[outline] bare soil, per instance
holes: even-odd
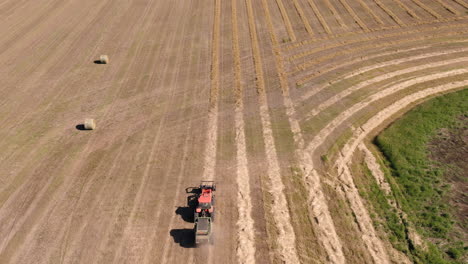
[[[449,129],[445,128],[440,130],[437,135],[429,144],[430,158],[442,165],[445,171],[444,175],[451,186],[449,203],[453,206],[453,211],[458,219],[459,225],[456,227],[458,235],[462,237],[467,243],[468,225],[468,199],[467,195],[468,191],[468,185],[466,177],[466,173],[468,170],[468,116],[461,116],[456,128]]]

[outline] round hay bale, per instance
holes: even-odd
[[[84,129],[89,130],[93,130],[97,127],[96,126],[94,119],[85,119],[84,124]]]
[[[107,55],[101,55],[100,58],[100,63],[103,64],[107,64],[109,63],[109,59]]]

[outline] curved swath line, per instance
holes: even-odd
[[[294,230],[291,224],[291,219],[286,198],[284,192],[284,185],[281,178],[280,169],[278,162],[278,158],[275,146],[275,141],[273,135],[265,90],[264,74],[263,72],[262,63],[258,41],[252,4],[250,0],[245,0],[247,11],[249,28],[253,54],[253,60],[255,68],[255,73],[257,77],[256,83],[260,113],[261,123],[263,128],[262,131],[266,154],[268,175],[270,188],[268,190],[273,199],[272,214],[278,233],[277,243],[279,248],[279,254],[283,262],[288,263],[299,263],[295,242],[296,242]]]
[[[308,67],[310,67],[316,64],[329,60],[331,60],[338,55],[343,55],[348,54],[354,51],[362,50],[364,46],[365,47],[373,48],[389,46],[389,45],[400,44],[398,43],[402,41],[390,41],[386,43],[377,44],[373,45],[368,45],[359,47],[351,48],[347,50],[341,51],[331,55],[322,57],[320,60],[314,61],[309,63]],[[295,83],[298,85],[302,85],[310,81],[315,78],[317,73],[313,73],[306,76]],[[444,36],[458,35],[461,33],[459,32],[454,32]],[[427,37],[423,37],[419,39],[414,39],[410,41],[422,40],[426,38]],[[465,33],[467,32],[462,32]]]
[[[343,148],[343,156],[338,159],[335,165],[338,169],[339,177],[341,185],[341,190],[347,198],[353,211],[360,229],[363,231],[363,240],[368,248],[371,255],[376,263],[384,263],[388,262],[388,256],[386,253],[381,241],[376,233],[369,215],[355,186],[347,164],[355,148],[357,143],[354,142],[353,148]],[[378,94],[366,102],[362,102],[357,104],[344,112],[329,125],[336,124],[335,120],[339,120],[343,121],[354,113],[368,105],[373,101],[382,98],[391,92],[395,92],[406,86],[400,84],[390,88]],[[318,135],[309,145],[307,150],[313,154],[316,148],[320,143],[316,139],[320,138],[324,139],[332,131],[327,128],[321,130],[320,134],[326,134],[324,135]],[[448,85],[442,87],[458,87],[463,84],[467,86],[468,82],[467,81],[448,84]],[[372,120],[376,118],[378,124],[387,118],[382,118],[379,114],[370,119]],[[468,69],[449,72],[452,74],[467,73]],[[363,131],[369,131],[369,125],[363,125]],[[417,94],[427,94],[426,90],[416,93]],[[450,74],[446,74],[444,77],[450,76]],[[442,76],[437,76],[437,78],[442,78]],[[392,109],[392,107],[388,107],[387,109]],[[426,81],[432,78],[428,78]],[[422,80],[418,80],[420,83]],[[402,108],[397,108],[398,110]],[[392,111],[387,111],[387,113]]]
[[[352,137],[340,151],[341,154],[335,163],[340,173],[349,161],[356,148],[370,132],[374,130],[393,116],[402,110],[423,99],[438,94],[468,87],[468,80],[461,81],[453,82],[426,89],[407,96],[399,100],[382,110],[372,117],[358,129],[355,130]]]
[[[307,150],[312,153],[321,145],[330,134],[334,130],[347,119],[359,111],[363,109],[372,103],[378,100],[402,90],[417,84],[439,79],[442,78],[460,75],[463,74],[468,73],[468,69],[459,69],[440,73],[427,76],[424,76],[408,80],[400,83],[394,84],[385,89],[373,94],[364,100],[354,105],[347,109],[342,112],[330,122],[328,124],[325,128],[321,129],[319,133],[317,133],[308,145]],[[460,61],[468,61],[468,56],[459,60]]]
[[[331,262],[336,263],[345,263],[344,255],[342,250],[342,246],[335,229],[324,194],[323,194],[320,180],[317,174],[313,172],[312,163],[312,159],[308,152],[304,152],[304,141],[299,123],[295,117],[296,116],[295,109],[289,94],[289,86],[284,74],[284,67],[282,63],[278,42],[273,30],[273,27],[266,0],[262,0],[267,19],[270,36],[273,46],[276,67],[283,95],[283,101],[290,126],[293,133],[293,138],[296,144],[295,153],[298,158],[300,166],[299,166],[303,173],[303,180],[306,184],[308,188],[308,192],[309,214],[311,218],[315,218],[317,224],[320,242],[324,247]]]
[[[325,49],[320,47],[319,51],[326,50],[330,48],[343,46],[351,44],[356,43],[367,41],[378,40],[389,37],[407,35],[415,33],[422,33],[428,31],[432,31],[440,29],[448,28],[452,30],[458,27],[466,27],[466,24],[444,24],[436,26],[435,28],[412,29],[402,28],[405,32],[394,32],[380,35],[376,35],[363,38],[362,34],[358,32],[351,32],[336,36],[326,36],[318,38],[308,39],[298,42],[289,45],[282,48],[283,51],[290,51],[305,47],[306,46],[318,43],[321,41],[329,40],[333,40],[341,37],[350,36],[358,36],[358,38],[346,42],[345,44],[341,43],[331,45],[327,45]],[[295,55],[290,55],[290,60],[294,60],[314,53],[307,49],[307,51],[298,53]],[[443,22],[454,21],[462,21],[466,20],[467,16],[462,17],[456,17],[444,20]],[[440,24],[442,21],[425,21],[418,23],[418,25],[431,24]]]
[[[291,75],[295,75],[297,76],[303,73],[307,75],[303,77],[296,83],[303,84],[310,80],[314,77],[315,73],[309,74],[308,71],[310,68],[317,67],[317,64],[322,63],[347,54],[363,51],[370,49],[375,50],[378,48],[385,47],[393,45],[400,45],[403,43],[413,42],[433,38],[433,36],[422,36],[409,39],[403,40],[390,40],[386,42],[380,43],[370,43],[359,46],[353,46],[341,49],[331,54],[322,55],[315,58],[306,62],[300,64],[291,71],[286,74]],[[445,35],[446,37],[454,35],[458,36],[461,32],[451,32]],[[467,31],[463,31],[464,34]]]
[[[383,67],[390,66],[389,62],[392,61],[385,61],[387,62],[378,63],[365,67],[359,69],[359,70],[338,79],[329,81],[329,85],[318,87],[311,90],[304,94],[299,101],[300,102],[307,100],[314,95],[320,91],[328,87],[332,84],[339,82],[360,74]],[[339,65],[339,67],[335,67],[328,69],[323,72],[324,73],[340,68],[342,66],[347,66],[359,63],[365,60],[375,59],[383,56],[392,55],[405,52],[416,50],[429,48],[438,46],[421,46],[419,47],[406,49],[394,51],[391,51],[375,55],[364,57],[360,61],[352,60]],[[411,57],[404,59],[399,59],[393,60],[399,63],[405,62],[406,59],[410,59]],[[464,43],[468,41],[460,41],[458,42],[451,42],[454,43]]]
[[[378,76],[359,83],[358,84],[346,89],[323,102],[313,110],[306,115],[305,119],[308,120],[316,115],[325,109],[336,103],[343,98],[358,90],[376,83],[401,75],[413,72],[422,70],[451,64],[453,63],[466,61],[466,57],[463,58],[450,60],[446,60],[434,63],[430,63],[422,66],[416,66],[396,71]]]
[[[341,62],[337,65],[327,66],[329,67],[323,67],[318,70],[314,73],[310,74],[310,76],[315,76],[322,75],[324,74],[343,67],[355,64],[362,63],[363,61],[367,61],[373,59],[396,54],[428,48],[433,46],[426,45],[428,46],[421,46],[404,49],[400,49],[383,52],[378,53],[371,55],[364,56],[360,56]],[[330,81],[332,83],[337,81]]]
[[[301,85],[306,83],[312,79],[313,79],[316,73],[309,74],[307,70],[313,67],[317,67],[317,64],[332,60],[340,56],[343,56],[355,52],[364,51],[368,49],[376,50],[377,48],[390,46],[391,45],[401,45],[402,43],[428,39],[432,38],[434,36],[422,36],[408,40],[408,39],[403,41],[399,40],[391,40],[386,42],[375,44],[377,43],[369,43],[364,45],[345,48],[343,48],[331,54],[322,55],[307,62],[303,63],[299,65],[292,71],[287,74],[290,75],[295,75],[300,78],[301,77],[299,74],[303,73],[307,75],[303,77],[296,83]],[[444,35],[446,36],[457,35],[461,34],[458,32],[452,32],[449,34]]]
[[[252,207],[250,181],[250,177],[248,169],[248,164],[243,113],[243,92],[244,88],[242,84],[242,74],[240,58],[237,12],[237,0],[232,0],[232,39],[232,45],[234,65],[236,104],[235,111],[236,149],[237,169],[238,211],[239,214],[237,223],[238,229],[238,236],[237,255],[239,263],[254,263],[256,251],[254,233],[254,221],[252,218]]]

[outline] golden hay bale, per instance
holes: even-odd
[[[107,64],[109,63],[109,59],[107,55],[101,55],[100,58],[100,60],[99,60],[101,64]]]
[[[89,130],[93,130],[97,127],[96,126],[94,119],[85,119],[84,124],[84,129]]]

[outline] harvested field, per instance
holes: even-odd
[[[183,1],[144,0],[136,1],[55,0],[21,1],[5,0],[0,5],[0,64],[0,122],[0,263],[387,263],[408,261],[373,224],[371,215],[353,180],[353,154],[364,155],[380,186],[390,193],[390,186],[378,172],[376,160],[364,144],[367,139],[408,109],[428,97],[468,87],[468,6],[466,0],[275,0]],[[216,202],[215,245],[195,248],[186,188],[196,186],[201,180],[215,180],[217,184]],[[77,124],[83,124],[84,117],[92,117],[99,123],[95,131],[83,131]]]

